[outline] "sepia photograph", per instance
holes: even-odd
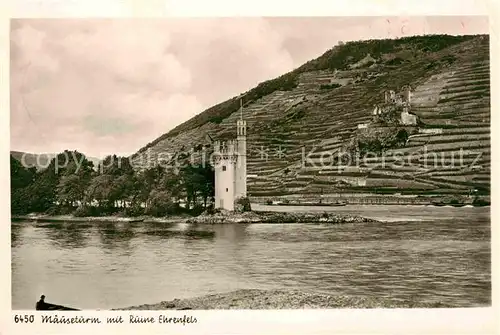
[[[487,16],[393,16],[98,18],[10,19],[10,135],[11,309],[36,311],[364,309],[491,307],[491,178],[490,47],[489,21]]]

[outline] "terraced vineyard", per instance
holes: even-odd
[[[241,97],[245,103],[243,113],[248,125],[248,194],[257,199],[281,197],[315,198],[321,195],[370,195],[384,193],[419,195],[443,194],[447,195],[490,194],[490,119],[489,36],[446,37],[437,42],[436,35],[395,40],[354,42],[333,48],[319,58],[284,76],[286,87],[275,89],[255,97],[259,87],[221,104],[167,133],[132,156],[137,165],[144,167],[147,162],[165,158],[168,153],[179,153],[196,147],[195,153],[184,153],[199,159],[200,146],[210,147],[210,138],[226,139],[235,136],[235,123],[240,114],[234,103]],[[347,157],[346,148],[357,138],[358,124],[371,122],[374,105],[383,102],[385,90],[398,90],[404,85],[412,86],[411,112],[419,117],[420,122],[403,147],[386,149],[381,153],[367,157]],[[367,63],[358,61],[368,58],[376,60]],[[219,113],[216,118],[207,117],[215,111]],[[344,154],[342,164],[335,158]],[[295,85],[288,85],[291,77]]]

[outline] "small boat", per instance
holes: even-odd
[[[326,206],[345,206],[348,204],[345,202],[337,202],[335,203],[329,204]]]
[[[36,304],[36,310],[45,310],[43,311],[52,310],[69,310],[78,311],[79,309],[72,308],[60,305],[59,305],[48,303],[45,302],[45,297],[43,294],[40,298],[40,299]]]

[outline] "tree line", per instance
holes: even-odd
[[[181,168],[165,167],[158,165],[142,171],[134,170],[129,158],[112,155],[108,156],[95,167],[93,162],[77,151],[66,150],[52,159],[47,167],[37,171],[36,167],[26,167],[11,155],[10,160],[11,182],[11,212],[18,215],[27,213],[70,214],[77,216],[92,216],[113,215],[136,216],[142,215],[163,216],[185,212],[197,215],[213,204],[214,188],[214,171],[210,165],[201,166],[187,165]]]

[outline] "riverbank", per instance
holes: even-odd
[[[196,217],[191,218],[186,221],[187,223],[206,224],[246,223],[319,223],[328,224],[351,223],[376,222],[376,220],[371,219],[355,215],[340,214],[333,212],[284,212],[262,211],[254,211],[238,213],[236,212],[221,211],[211,214],[202,214]]]
[[[455,307],[441,302],[431,303],[409,300],[399,300],[388,298],[362,297],[339,295],[334,295],[318,294],[293,290],[271,290],[243,289],[232,292],[207,295],[194,298],[184,299],[176,299],[169,301],[164,301],[153,304],[146,304],[117,309],[115,310],[183,310],[187,309],[200,310],[225,309],[317,309],[340,308],[434,308]]]
[[[133,223],[137,222],[152,223],[176,223],[181,222],[197,224],[218,224],[241,223],[327,223],[331,224],[346,223],[374,222],[375,220],[353,215],[342,215],[334,213],[320,212],[303,212],[299,213],[289,212],[256,211],[239,213],[225,211],[221,211],[213,214],[202,214],[196,217],[184,216],[154,217],[145,216],[139,217],[104,216],[100,217],[77,217],[70,215],[52,215],[37,214],[16,216],[12,216],[12,221],[54,222],[114,222]]]
[[[45,222],[113,222],[134,223],[138,222],[151,223],[167,223],[186,222],[186,216],[179,216],[161,217],[159,218],[146,216],[136,217],[107,216],[91,217],[76,217],[72,215],[55,215],[35,214],[30,215],[13,215],[11,218],[12,221],[22,221]]]
[[[34,214],[29,215],[13,215],[11,218],[12,221],[24,221],[57,222],[125,222],[129,223],[134,222],[141,222],[145,220],[142,218],[136,218],[113,216],[91,217],[76,217],[72,215],[56,215]]]

